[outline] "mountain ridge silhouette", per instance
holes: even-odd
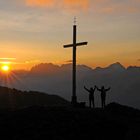
[[[94,69],[89,67],[85,65],[77,65],[77,93],[78,101],[87,102],[88,104],[88,97],[84,90],[83,86],[87,86],[87,88],[92,87],[96,85],[99,87],[103,85],[106,87],[111,87],[111,90],[107,96],[107,103],[114,101],[118,102],[118,103],[140,108],[140,103],[138,99],[140,98],[140,85],[139,87],[140,79],[140,67],[133,66],[126,68],[119,63],[119,62],[115,62],[117,63],[112,64],[107,67],[99,69],[97,68]],[[60,66],[48,63],[43,63],[36,66],[30,71],[22,71],[22,73],[16,71],[12,73],[15,73],[19,80],[17,81],[13,79],[13,81],[7,85],[3,85],[2,76],[0,80],[0,85],[6,86],[23,90],[34,90],[47,93],[47,92],[55,94],[60,96],[64,98],[69,101],[71,100],[72,86],[72,65],[70,64],[64,64]],[[100,97],[98,92],[95,92],[95,96],[96,100],[95,102],[96,106],[100,106]],[[47,67],[54,69],[52,70],[47,70]],[[43,71],[42,75],[41,71]]]
[[[18,110],[16,109],[26,108],[32,106],[66,106],[70,103],[61,97],[57,95],[51,95],[49,94],[36,91],[24,91],[18,90],[14,88],[13,89],[6,87],[4,87],[0,86],[0,109],[9,109]]]

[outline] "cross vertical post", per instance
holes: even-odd
[[[73,58],[72,73],[72,100],[71,101],[72,105],[76,106],[77,102],[76,87],[76,54],[77,46],[87,45],[89,43],[87,42],[83,42],[77,43],[77,28],[76,24],[73,25],[73,44],[64,45],[64,49],[65,48],[73,47]],[[75,23],[77,21],[73,22]]]
[[[76,29],[76,25],[74,25],[73,28],[73,75],[72,79],[73,77],[72,81],[73,79],[72,92],[73,92],[72,99],[72,103],[74,106],[77,102],[76,89],[76,36],[77,30]]]

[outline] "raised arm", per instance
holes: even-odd
[[[99,89],[96,85],[95,88],[99,91],[101,91],[101,89]]]
[[[95,84],[93,91],[94,90],[95,91],[97,87],[96,86]]]
[[[111,89],[110,86],[107,90],[106,88],[105,91],[109,91]]]
[[[84,89],[88,91],[89,92],[91,91],[84,86]]]

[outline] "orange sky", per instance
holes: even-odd
[[[9,2],[9,0],[4,0],[6,1],[0,2],[0,18],[1,16],[0,25],[0,44],[1,48],[0,55],[0,66],[5,61],[11,62],[12,69],[29,69],[33,66],[39,63],[46,62],[51,62],[60,65],[66,62],[72,58],[72,49],[64,49],[62,45],[72,42],[72,33],[73,17],[76,16],[77,18],[78,30],[78,41],[87,41],[89,42],[88,46],[79,47],[77,53],[77,64],[84,64],[90,66],[94,68],[98,66],[104,67],[110,64],[115,62],[119,62],[126,66],[133,65],[140,66],[140,27],[139,29],[140,21],[140,1],[138,0],[119,1],[111,0],[42,0],[21,0],[20,2],[17,0],[13,0]],[[1,59],[3,58],[10,58],[7,60]]]

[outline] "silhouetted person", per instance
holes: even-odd
[[[101,102],[102,108],[105,108],[106,102],[106,92],[110,90],[110,88],[106,89],[105,89],[103,85],[100,90],[97,86],[94,86],[98,89],[97,90],[101,92]]]
[[[84,85],[84,89],[89,92],[89,106],[91,109],[92,105],[94,109],[95,106],[94,101],[94,93],[96,89],[96,88],[95,86],[93,90],[92,86],[90,89],[87,89]]]

